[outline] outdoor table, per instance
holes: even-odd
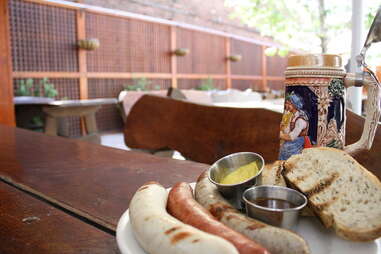
[[[132,151],[127,151],[106,147],[77,140],[50,136],[22,129],[0,125],[0,190],[1,194],[0,211],[2,217],[11,219],[0,219],[0,253],[21,253],[27,249],[29,253],[45,253],[41,249],[48,253],[57,253],[54,248],[61,245],[66,248],[62,253],[116,253],[115,231],[118,220],[128,207],[131,199],[137,188],[146,182],[154,180],[168,187],[180,181],[195,182],[198,177],[209,165],[187,161],[175,160]],[[39,217],[39,221],[31,220],[30,224],[21,223],[24,217]],[[44,216],[51,211],[52,216]],[[23,226],[15,225],[16,221]]]
[[[85,127],[86,125],[87,135],[82,136],[82,139],[89,140],[95,143],[100,143],[100,138],[98,132],[95,116],[96,113],[102,105],[111,104],[116,104],[118,99],[112,98],[105,98],[82,100],[54,100],[49,98],[33,97],[15,97],[14,101],[16,108],[22,106],[22,109],[17,112],[24,110],[28,110],[28,107],[37,108],[41,109],[45,114],[45,132],[47,135],[56,136],[58,131],[57,124],[59,117],[69,117],[71,116],[84,117]],[[30,114],[28,111],[29,116],[30,118]]]

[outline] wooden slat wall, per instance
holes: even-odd
[[[178,26],[174,24],[165,24],[124,16],[119,13],[114,14],[99,11],[38,0],[10,0],[11,18],[11,35],[15,88],[19,79],[32,78],[38,79],[47,77],[54,81],[60,92],[59,98],[66,97],[70,99],[81,98],[115,97],[126,82],[132,78],[144,77],[157,81],[160,87],[165,88],[172,86],[187,89],[196,88],[204,78],[212,78],[216,87],[221,89],[232,88],[242,89],[251,88],[259,90],[267,89],[269,84],[277,83],[273,87],[280,88],[279,83],[282,83],[285,60],[277,57],[265,57],[264,52],[265,46],[227,36]],[[86,38],[99,38],[101,46],[92,52],[76,48],[77,41]],[[121,125],[120,123],[108,124],[101,121],[116,121],[115,112],[107,119],[110,110],[101,111],[97,116],[101,131]],[[171,54],[175,48],[190,48],[190,54],[181,57]],[[232,62],[227,60],[228,55],[242,54],[241,62]],[[72,85],[72,91],[62,87],[65,79]],[[76,128],[80,129],[79,123]]]
[[[179,28],[177,30],[177,48],[189,48],[191,53],[177,59],[178,69],[178,73],[186,73],[209,74],[225,74],[225,39],[224,37],[197,31],[187,29]]]
[[[0,69],[0,123],[15,126],[15,120],[13,102],[13,97],[12,76],[11,55],[10,44],[9,21],[9,17],[8,0],[0,1],[0,64],[1,68]]]

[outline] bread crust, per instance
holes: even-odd
[[[327,190],[333,189],[332,185],[339,181],[344,181],[345,175],[351,173],[347,168],[355,168],[357,173],[363,178],[359,180],[367,180],[377,189],[376,198],[381,197],[381,183],[378,178],[361,165],[353,158],[342,150],[324,147],[312,148],[303,150],[302,154],[294,155],[284,163],[285,170],[283,172],[286,182],[292,184],[292,186],[306,195],[309,201],[309,206],[327,228],[332,227],[335,231],[337,235],[345,239],[355,241],[370,241],[376,239],[381,236],[381,220],[379,221],[381,210],[381,206],[377,207],[376,215],[373,219],[378,221],[372,221],[372,227],[368,228],[360,228],[345,224],[340,222],[341,213],[336,213],[327,208],[333,203],[340,202],[341,197],[346,194],[340,193],[339,187],[337,195],[332,195],[331,199],[322,204],[318,204],[313,200],[322,193]],[[312,163],[313,159],[310,157],[318,157],[321,152],[334,154],[335,162],[342,160],[348,163],[342,166],[341,171],[327,173],[323,169],[329,167],[323,164],[320,171],[316,168],[312,169],[305,167],[301,167],[302,164]],[[327,175],[320,175],[321,179],[315,182],[316,189],[305,190],[306,183],[302,177],[298,179],[296,171],[305,173],[303,175],[308,175],[313,172],[323,172]],[[342,183],[349,189],[359,188],[354,181]],[[354,220],[360,216],[356,211],[351,211]],[[377,199],[379,203],[381,199]],[[346,206],[341,209],[346,209]],[[361,193],[362,195],[366,196],[365,194]],[[356,204],[360,206],[361,204]]]

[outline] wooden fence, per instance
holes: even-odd
[[[212,30],[155,18],[64,1],[24,0],[9,0],[10,28],[14,86],[16,90],[20,79],[30,78],[39,79],[46,77],[54,84],[59,92],[58,98],[83,99],[105,97],[116,97],[126,84],[130,84],[133,77],[145,77],[151,80],[153,85],[166,89],[171,86],[186,89],[194,88],[205,78],[212,78],[215,86],[222,89],[229,88],[247,89],[252,88],[259,90],[270,88],[279,89],[282,85],[286,59],[279,57],[269,57],[264,54],[266,47],[274,45]],[[111,106],[104,106],[96,116],[100,130],[107,130],[122,127],[117,111]],[[92,52],[76,48],[77,40],[95,37],[100,40],[100,47]],[[80,135],[79,119],[69,119],[71,128],[71,136]],[[171,53],[178,48],[187,48],[191,51],[188,55],[180,57]],[[242,54],[242,60],[238,62],[227,61],[228,56]]]

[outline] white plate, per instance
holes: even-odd
[[[328,230],[322,226],[320,222],[315,217],[301,217],[297,227],[296,232],[304,238],[308,243],[312,254],[381,254],[381,238],[379,238],[375,241],[363,243],[347,241],[337,237],[332,230]],[[131,225],[129,218],[129,210],[127,209],[121,217],[117,225],[116,238],[118,246],[122,254],[147,254],[140,246],[136,240],[135,240]]]

